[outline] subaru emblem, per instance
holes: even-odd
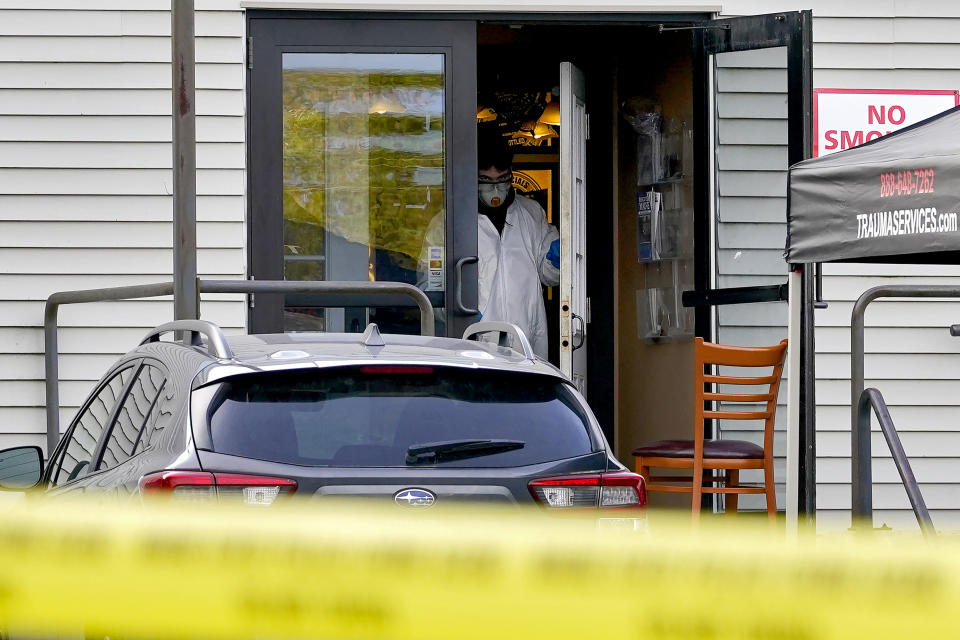
[[[432,506],[436,500],[436,496],[432,492],[422,489],[413,488],[401,490],[394,495],[394,499],[397,504],[410,507],[424,508]]]

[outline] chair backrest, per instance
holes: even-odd
[[[774,423],[778,392],[787,348],[787,339],[782,340],[778,345],[766,347],[745,347],[722,345],[704,342],[702,338],[695,338],[695,373],[696,377],[695,394],[695,455],[702,458],[703,427],[704,419],[745,420],[764,420],[764,450],[766,455],[771,455],[773,445]],[[713,365],[758,368],[773,368],[770,372],[753,376],[736,376],[705,373],[706,365]],[[730,385],[753,385],[766,387],[759,393],[736,393],[705,390],[705,384]],[[705,409],[705,402],[724,402],[722,409]],[[750,405],[741,409],[732,407],[735,402]],[[760,411],[755,410],[758,403],[763,403],[765,408]]]

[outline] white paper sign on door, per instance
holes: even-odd
[[[867,142],[930,117],[960,104],[957,90],[908,90],[814,89],[814,157],[826,155]]]

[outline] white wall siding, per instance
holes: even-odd
[[[44,301],[50,292],[171,280],[172,263],[171,52],[169,1],[11,2],[0,2],[0,426],[0,447],[18,443],[45,444],[42,323]],[[199,1],[196,21],[197,91],[197,164],[198,269],[202,277],[237,278],[245,277],[244,19],[237,2]],[[92,385],[118,356],[136,344],[148,328],[173,318],[169,298],[64,306],[60,312],[61,417],[64,425]],[[233,332],[245,325],[245,303],[236,296],[205,296],[200,313]]]

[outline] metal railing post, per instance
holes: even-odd
[[[870,419],[861,420],[862,410],[860,400],[864,391],[865,311],[870,303],[880,297],[909,298],[943,298],[960,297],[960,286],[942,285],[894,285],[874,287],[863,293],[853,307],[851,319],[851,465],[852,514],[854,521],[872,519],[872,480]]]
[[[172,0],[171,26],[172,40],[172,67],[173,159],[173,245],[174,319],[199,319],[197,275],[196,226],[196,168],[195,33],[194,0]]]
[[[60,436],[59,425],[59,395],[58,326],[57,322],[59,306],[65,304],[83,303],[151,297],[166,296],[173,294],[174,284],[172,282],[61,292],[55,293],[48,297],[45,305],[44,320],[45,396],[47,431],[47,456],[51,456]]]

